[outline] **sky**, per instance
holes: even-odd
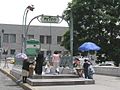
[[[34,11],[29,11],[27,18],[27,23],[34,17],[38,15],[42,15],[42,14],[46,15],[50,15],[51,17],[51,15],[56,16],[58,15],[61,16],[64,10],[67,8],[68,2],[70,2],[73,0],[0,0],[0,24],[17,24],[22,25],[23,17],[24,12],[27,6],[32,5],[34,5],[35,8]],[[46,24],[41,23],[36,20],[35,20],[30,24],[33,25],[48,25]],[[61,26],[67,26],[67,24],[64,20],[63,22],[58,25],[58,24],[56,25]]]

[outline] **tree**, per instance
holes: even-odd
[[[74,54],[77,54],[78,52],[78,48],[82,43],[87,41],[91,41],[98,44],[102,49],[101,49],[99,53],[103,54],[104,53],[106,55],[107,59],[116,61],[115,55],[116,57],[115,52],[117,55],[120,53],[113,49],[118,48],[120,48],[120,44],[119,46],[120,40],[116,43],[117,37],[120,36],[120,0],[72,0],[72,2],[68,4],[68,8],[64,11],[64,13],[63,17],[70,22],[70,12],[72,11],[73,16],[74,36],[74,49],[73,47]],[[65,39],[64,40],[64,45],[66,42],[66,46],[64,47],[68,48],[69,44],[67,45],[66,41],[69,42],[69,39],[69,38]],[[68,32],[63,36],[65,37],[69,37]]]

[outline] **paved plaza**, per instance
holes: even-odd
[[[120,90],[120,77],[107,76],[101,75],[94,75],[94,78],[96,83],[91,85],[74,85],[60,86],[40,86],[32,87],[33,90]]]
[[[27,89],[30,90],[120,90],[120,77],[109,76],[101,75],[94,75],[95,84],[89,85],[68,85],[54,86],[31,86],[28,84],[23,84],[19,86],[26,87],[28,88],[26,89],[24,90],[28,90]],[[1,68],[0,69],[0,70],[4,72],[5,73],[10,74],[9,70],[11,69],[10,66],[9,68],[3,68],[5,69]],[[6,89],[0,89],[3,90],[7,90],[7,86]],[[23,90],[21,89],[15,89],[18,90]],[[10,83],[14,83],[12,82],[7,82]],[[14,86],[11,87],[15,88]],[[19,88],[17,85],[16,87]],[[9,74],[8,76],[10,76]],[[2,78],[1,76],[0,78]],[[6,83],[5,81],[4,83]],[[15,90],[14,88],[13,90]],[[12,68],[12,65],[11,66]]]
[[[0,90],[23,90],[23,88],[19,86],[10,78],[6,75],[1,72],[0,73]]]

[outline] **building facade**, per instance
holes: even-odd
[[[35,39],[40,41],[40,43],[42,54],[43,52],[45,57],[46,56],[49,54],[51,54],[55,51],[59,51],[62,52],[67,51],[64,47],[60,46],[61,40],[62,42],[63,37],[62,37],[68,29],[68,27],[64,27],[52,26],[32,26],[32,24],[29,28],[27,35],[27,40],[31,39]],[[17,52],[18,53],[22,51],[23,43],[23,34],[24,36],[23,26],[21,25],[5,24],[0,24],[0,42],[1,40],[0,46],[3,50],[4,53],[2,53],[4,57],[4,55],[10,56],[14,56]]]

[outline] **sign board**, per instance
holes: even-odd
[[[26,53],[30,58],[31,56],[31,58],[36,56],[38,53],[40,48],[40,44],[39,40],[33,39],[29,39],[28,41],[27,39],[26,46]]]
[[[45,15],[41,17],[41,22],[44,23],[58,23],[59,21],[59,17],[55,16],[47,16]]]

